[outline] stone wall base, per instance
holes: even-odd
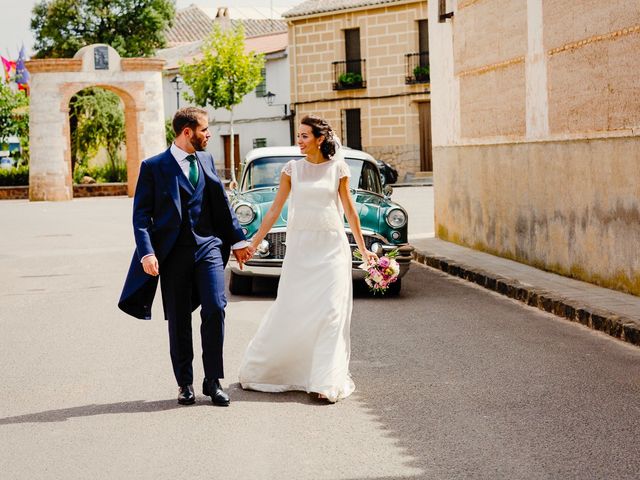
[[[127,183],[103,183],[101,184],[79,185],[73,185],[73,197],[77,198],[88,197],[115,196],[125,196],[128,194],[127,187]],[[14,187],[0,187],[0,200],[20,200],[29,199],[29,186],[18,186]]]
[[[434,147],[435,220],[436,234],[439,238],[534,266],[538,268],[633,294],[640,295],[640,183],[640,137],[619,138],[446,147]]]
[[[386,162],[398,170],[398,182],[404,181],[408,174],[414,174],[420,170],[420,145],[388,145],[386,146],[363,146],[363,150],[376,158]]]
[[[0,200],[6,200],[29,199],[29,186],[17,186],[13,187],[9,186],[10,187],[0,187]]]

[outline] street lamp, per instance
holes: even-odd
[[[269,90],[264,97],[268,106],[282,106],[284,107],[284,115],[286,118],[287,114],[287,105],[285,104],[276,104],[274,105],[274,97],[277,95],[271,92]]]
[[[176,91],[177,99],[177,109],[180,109],[180,92],[182,88],[183,82],[181,75],[177,74],[170,82],[174,84],[174,87]]]

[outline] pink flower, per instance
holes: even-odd
[[[390,266],[390,261],[388,257],[384,256],[379,259],[378,264],[383,270]]]

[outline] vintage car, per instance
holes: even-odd
[[[400,266],[400,277],[408,272],[414,248],[407,243],[408,213],[398,204],[390,200],[391,186],[382,187],[377,163],[371,155],[361,151],[343,147],[345,159],[351,170],[350,186],[359,215],[363,234],[367,248],[380,256],[398,247],[397,260]],[[230,195],[231,204],[247,238],[251,238],[257,231],[277,192],[282,168],[289,160],[304,158],[298,147],[266,147],[253,149],[247,155],[243,163],[243,170],[238,191],[232,191]],[[245,295],[251,293],[253,277],[279,277],[286,247],[287,205],[251,260],[247,261],[241,271],[232,255],[230,263],[231,272],[230,289],[232,294]],[[361,261],[353,257],[353,279],[364,279],[364,270],[357,268]],[[345,231],[353,252],[358,247],[345,218]],[[401,277],[388,288],[391,294],[397,294],[401,290]]]

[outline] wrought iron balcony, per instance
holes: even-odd
[[[334,77],[333,90],[341,90],[366,88],[365,69],[365,59],[357,59],[359,60],[340,61],[332,62],[334,73]]]
[[[430,77],[429,54],[428,52],[423,52],[419,53],[406,54],[406,73],[405,84],[430,83]]]

